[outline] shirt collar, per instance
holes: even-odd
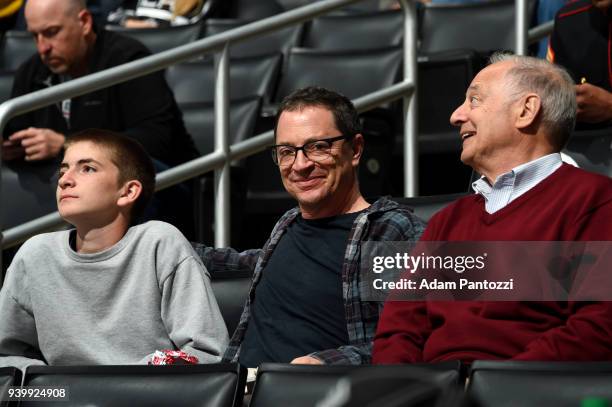
[[[552,153],[515,167],[511,170],[498,176],[492,186],[484,176],[480,176],[482,177],[471,184],[474,192],[484,197],[485,201],[489,200],[492,194],[498,193],[501,190],[509,188],[511,192],[508,196],[507,204],[532,188],[551,174],[562,165],[561,155],[558,153]]]

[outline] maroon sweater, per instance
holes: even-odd
[[[458,360],[469,362],[479,359],[507,359],[553,361],[612,360],[612,303],[564,302],[408,302],[394,301],[386,304],[378,326],[373,352],[373,363],[404,363]],[[479,195],[473,195],[459,200],[435,215],[431,220],[421,239],[432,241],[494,241],[505,240],[528,241],[612,241],[612,179],[589,173],[565,164],[549,177],[496,213],[490,215],[485,211],[484,198]]]

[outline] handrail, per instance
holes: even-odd
[[[529,30],[528,35],[528,40],[530,44],[535,43],[542,39],[551,34],[554,28],[554,20],[552,20],[541,24]]]
[[[9,100],[0,105],[0,134],[11,118],[65,99],[81,95],[133,79],[210,52],[223,51],[216,61],[215,117],[215,152],[161,173],[156,178],[158,190],[173,185],[211,170],[215,168],[215,207],[217,211],[215,222],[215,246],[227,246],[229,242],[229,208],[229,166],[233,150],[243,155],[253,154],[272,140],[271,134],[263,134],[267,137],[252,139],[231,147],[227,147],[228,133],[227,119],[228,111],[229,56],[227,51],[228,45],[305,21],[328,12],[364,0],[324,0],[264,19],[175,48],[55,86]],[[4,248],[21,242],[30,235],[54,228],[61,224],[58,212],[55,212],[0,233],[0,245]],[[413,1],[401,0],[406,24],[412,28],[404,34],[404,61],[409,61],[408,57],[416,59],[416,8]],[[408,115],[405,136],[407,145],[412,146],[406,159],[416,164],[416,111],[414,98],[405,97]],[[389,89],[394,92],[403,87],[403,92],[397,98],[415,88],[416,70],[407,74],[413,81],[401,83],[373,94],[382,95]],[[407,191],[411,195],[416,194],[416,186],[412,185]],[[408,67],[417,67],[415,62],[404,64]],[[199,172],[193,172],[192,165],[198,165]],[[382,104],[393,99],[380,98]],[[409,176],[416,180],[416,170]],[[365,98],[366,102],[371,104],[373,99]]]

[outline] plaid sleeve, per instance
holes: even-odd
[[[335,365],[350,365],[371,364],[372,341],[361,345],[348,345],[337,348],[314,352],[308,355],[320,360],[326,364]]]
[[[194,249],[210,273],[233,271],[246,271],[253,272],[257,262],[263,251],[260,249],[255,249],[239,252],[231,248],[213,248],[200,243],[191,243]]]

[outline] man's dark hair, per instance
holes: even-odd
[[[135,224],[144,212],[153,195],[155,188],[155,171],[153,163],[150,157],[139,142],[135,140],[112,131],[99,129],[87,129],[78,132],[68,137],[64,146],[64,151],[72,145],[79,142],[90,142],[106,150],[110,153],[110,159],[118,169],[119,175],[118,183],[122,184],[131,180],[138,180],[142,185],[142,190],[140,195],[132,207],[130,217],[130,223]]]
[[[282,113],[286,111],[298,111],[308,107],[318,106],[329,110],[333,115],[336,128],[344,135],[348,135],[353,136],[362,132],[362,128],[358,114],[352,102],[345,96],[341,94],[322,87],[314,86],[310,86],[296,90],[284,98],[281,103],[277,112],[274,133],[276,138],[276,133],[279,119]]]

